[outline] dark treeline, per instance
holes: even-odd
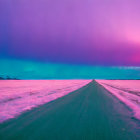
[[[20,80],[17,78],[8,76],[4,76],[0,75],[0,80]]]

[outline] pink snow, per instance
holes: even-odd
[[[95,80],[104,87],[114,95],[120,100],[126,104],[127,106],[133,110],[134,116],[135,118],[140,119],[140,80]]]
[[[80,88],[89,83],[92,80],[0,80],[0,122],[2,122],[8,119],[13,118],[18,115],[27,110],[29,110],[33,108],[56,99],[66,95],[71,92]]]

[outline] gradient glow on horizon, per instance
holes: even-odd
[[[0,57],[10,58],[27,59],[37,61],[50,62],[72,64],[82,64],[114,66],[140,66],[140,1],[138,0],[66,0],[29,0],[11,0],[13,1],[5,0],[1,0],[0,3]]]
[[[79,65],[75,65],[56,63],[44,63],[33,61],[26,60],[0,59],[0,77],[4,77],[8,76],[12,78],[27,79],[140,79],[140,67],[116,67],[98,66],[93,66]]]

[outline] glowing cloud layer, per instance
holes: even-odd
[[[128,65],[132,66],[140,66],[140,17],[139,19],[140,11],[140,1],[138,0],[77,0],[52,0],[23,0],[17,1],[1,0],[0,5],[0,37],[0,55],[4,57],[23,58],[42,61],[47,62],[59,62],[63,63],[101,65],[117,65],[124,66]]]

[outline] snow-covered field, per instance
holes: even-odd
[[[127,106],[133,110],[134,116],[138,119],[140,119],[140,80],[96,80],[97,82],[103,86],[108,90],[120,100],[126,104]]]
[[[18,115],[22,113],[24,111],[29,110],[32,108],[45,103],[49,102],[65,95],[73,91],[78,89],[83,86],[89,83],[92,80],[0,80],[0,122],[2,122],[8,119],[13,118]]]

